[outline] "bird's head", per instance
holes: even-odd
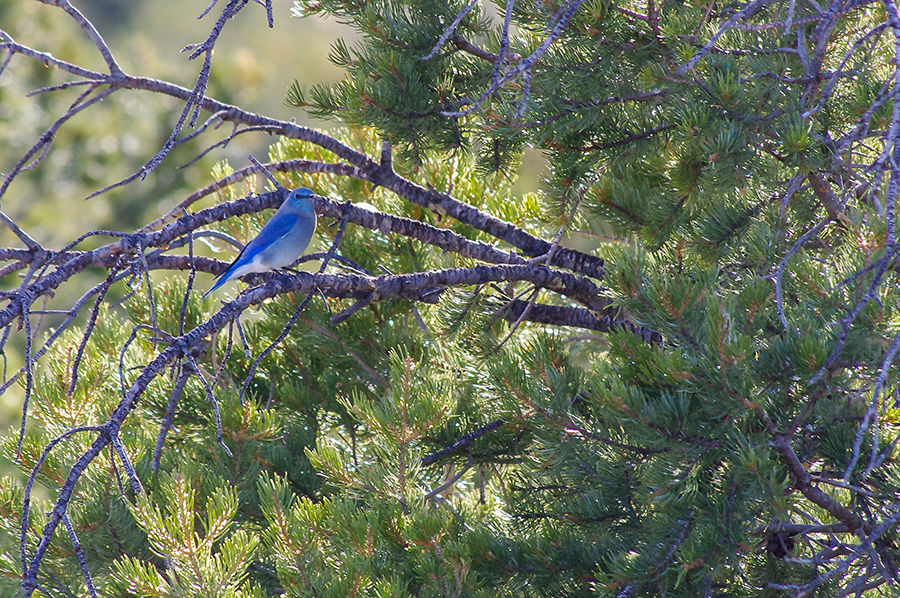
[[[313,199],[315,195],[310,189],[304,187],[292,189],[286,201],[291,208],[297,211],[314,212],[314,203]]]

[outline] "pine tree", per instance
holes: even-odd
[[[25,366],[5,377],[1,391],[21,387],[28,418],[2,440],[5,453],[23,473],[0,484],[0,580],[9,594],[149,596],[876,596],[896,594],[898,501],[897,259],[896,200],[900,189],[899,14],[895,2],[610,2],[603,0],[498,4],[396,0],[296,2],[297,17],[338,19],[359,33],[356,41],[336,41],[328,58],[347,74],[336,85],[289,85],[287,103],[343,127],[331,134],[258,115],[205,94],[210,72],[202,67],[193,90],[124,73],[101,37],[66,0],[58,0],[106,61],[106,71],[89,71],[1,35],[11,61],[39,60],[80,80],[86,90],[59,119],[61,127],[103,94],[129,89],[177,97],[185,108],[169,142],[134,175],[169,167],[171,148],[219,123],[276,135],[265,167],[281,186],[314,188],[321,226],[300,271],[256,275],[205,302],[195,290],[226,266],[200,243],[252,238],[285,191],[252,181],[264,168],[219,162],[206,189],[192,190],[166,217],[82,251],[80,241],[53,254],[3,216],[26,249],[1,249],[5,275],[26,271],[2,296],[3,349],[21,348]],[[221,28],[232,18],[260,18],[236,0],[222,7],[208,40],[190,50],[209,62]],[[44,138],[9,169],[0,195],[14,192],[19,173],[46,148]],[[537,187],[523,189],[520,178],[539,151],[547,174]],[[37,323],[51,293],[67,317],[52,330]],[[93,267],[103,273],[84,295],[65,293]]]

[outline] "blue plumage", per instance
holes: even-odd
[[[247,244],[228,268],[218,276],[218,281],[203,295],[204,299],[227,282],[249,273],[265,272],[290,265],[305,251],[316,228],[316,217],[313,200],[314,194],[309,188],[298,188],[292,190],[284,202],[255,238]]]

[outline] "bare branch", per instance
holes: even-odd
[[[811,477],[809,473],[800,461],[793,449],[789,437],[777,434],[771,444],[780,451],[791,474],[795,486],[809,500],[825,510],[834,517],[845,525],[850,532],[861,529],[867,534],[871,532],[871,527],[860,518],[834,499],[816,487],[812,485]]]
[[[316,130],[242,110],[206,97],[198,99],[199,107],[212,113],[220,113],[223,121],[266,127],[270,133],[309,142],[328,150],[357,168],[366,180],[389,189],[405,199],[442,215],[448,215],[465,224],[518,248],[526,255],[531,257],[545,254],[549,251],[550,243],[439,191],[422,187],[399,175],[391,169],[382,167],[381,163],[346,145],[335,138]],[[112,79],[99,73],[82,69],[27,48],[6,43],[0,46],[36,59],[43,60],[62,70],[108,83],[112,89],[126,89],[150,91],[189,101],[193,92],[182,87],[155,79],[128,76]],[[575,271],[602,280],[604,273],[603,259],[562,247],[554,256],[553,265]],[[581,0],[577,0],[561,20],[571,18]],[[555,31],[565,24],[557,23]],[[538,54],[540,48],[531,55]]]
[[[39,0],[45,4],[56,6],[61,8],[74,19],[87,34],[97,48],[107,65],[112,76],[118,76],[122,74],[122,71],[102,37],[90,21],[79,11],[66,0]]]

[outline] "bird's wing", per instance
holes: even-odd
[[[298,215],[293,213],[279,211],[265,224],[258,235],[245,246],[227,269],[218,275],[216,284],[203,295],[204,298],[212,293],[232,278],[240,276],[240,272],[243,267],[253,262],[254,258],[290,233],[298,221]]]
[[[248,262],[252,261],[254,257],[271,246],[278,241],[288,235],[296,224],[298,219],[298,215],[291,213],[276,213],[265,225],[258,235],[249,243],[248,243],[234,262],[243,261]]]

